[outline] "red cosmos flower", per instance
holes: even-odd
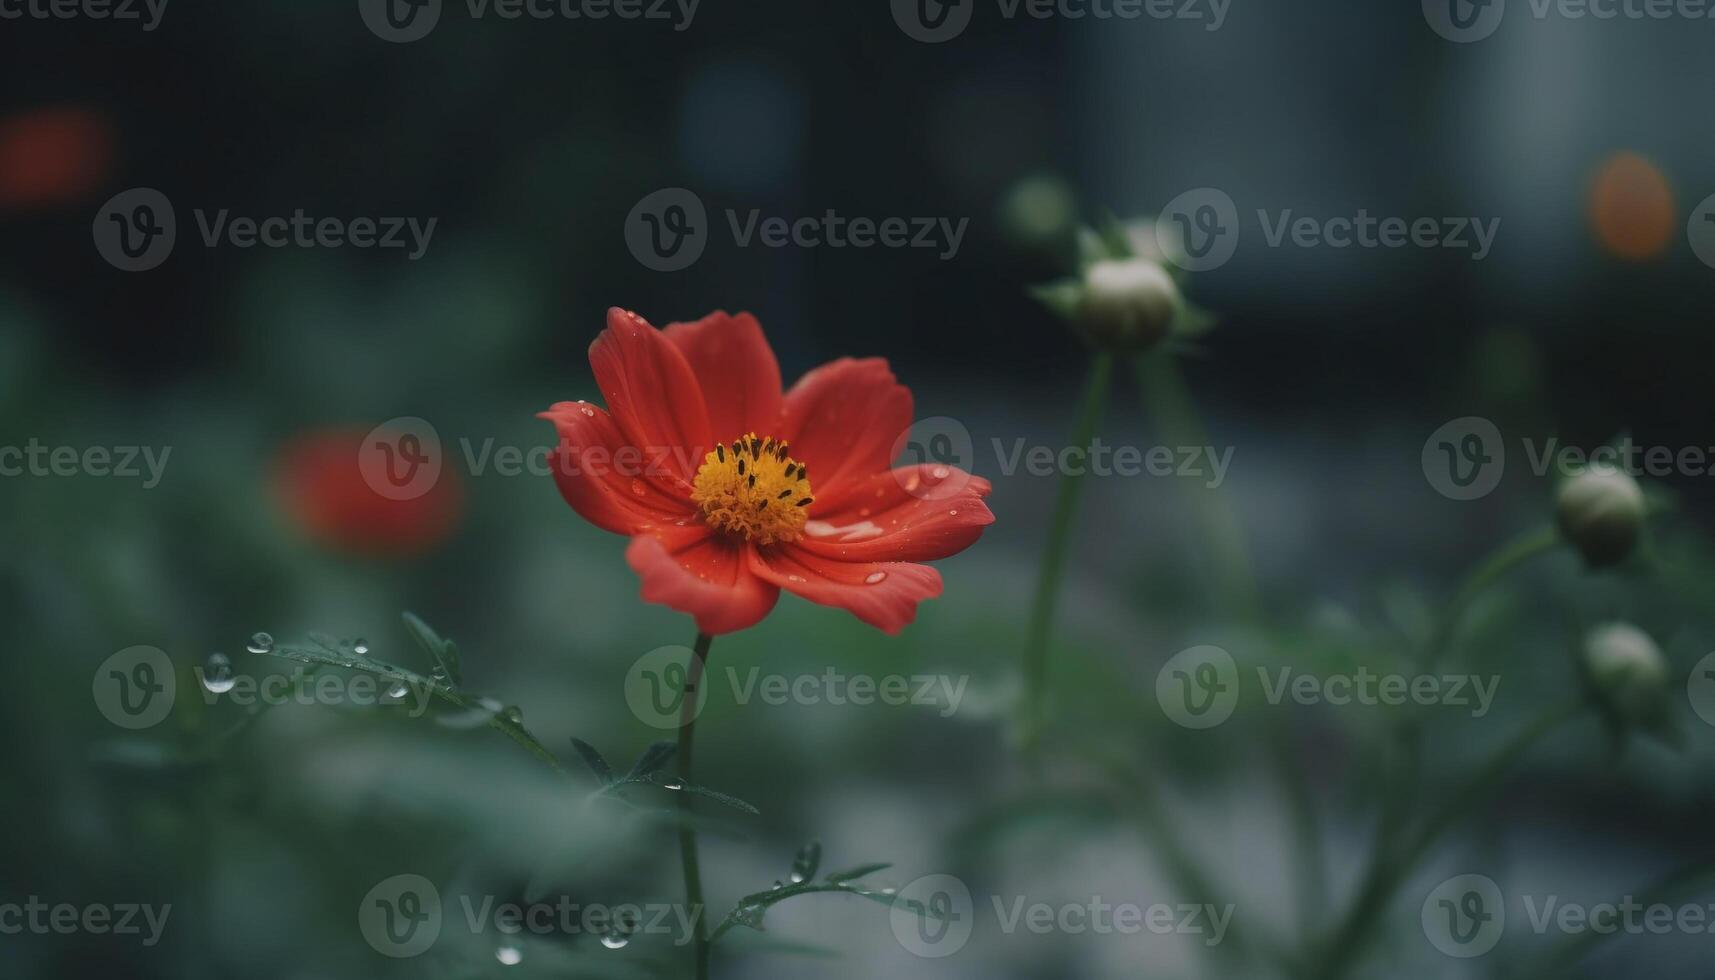
[[[631,537],[626,560],[642,579],[642,598],[691,614],[703,633],[720,634],[750,627],[770,613],[782,588],[816,603],[844,608],[866,623],[893,634],[913,620],[918,602],[941,594],[941,574],[920,562],[952,556],[974,542],[994,518],[983,502],[989,482],[939,463],[889,469],[913,418],[913,398],[881,358],[840,359],[813,370],[783,394],[778,363],[753,315],[718,312],[694,323],[674,323],[659,332],[635,313],[610,309],[607,328],[590,347],[590,363],[609,411],[581,402],[561,402],[539,415],[556,425],[561,441],[555,474],[560,491],[576,512],[598,527]]]

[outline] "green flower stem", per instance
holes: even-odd
[[[695,977],[699,980],[708,980],[710,948],[701,880],[696,834],[691,822],[692,801],[690,792],[680,792],[679,799],[680,818],[679,839],[685,885],[686,900],[694,931]],[[699,702],[699,690],[712,640],[710,635],[699,632],[696,638],[683,697],[677,747],[677,773],[683,786],[691,786],[695,719]]]
[[[1315,913],[1326,906],[1326,865],[1314,802],[1292,732],[1276,713],[1270,713],[1268,747],[1273,771],[1287,804],[1295,840],[1298,890],[1297,904],[1304,928],[1312,928]],[[1193,489],[1191,503],[1201,541],[1213,557],[1213,586],[1228,616],[1260,628],[1264,622],[1244,530],[1225,495],[1217,490]],[[1162,443],[1173,446],[1213,446],[1174,354],[1164,350],[1139,358],[1135,366],[1144,404]]]
[[[1443,610],[1436,624],[1424,656],[1425,670],[1433,670],[1449,652],[1465,615],[1472,603],[1503,578],[1532,559],[1553,549],[1559,542],[1559,534],[1551,527],[1546,527],[1522,536],[1497,550],[1472,569]],[[1407,816],[1413,809],[1423,758],[1423,716],[1413,714],[1396,730],[1393,742],[1401,755],[1397,763],[1389,768],[1384,779],[1386,790],[1370,865],[1373,873],[1377,865],[1385,862],[1396,845]]]
[[[1544,527],[1519,538],[1495,552],[1471,572],[1450,601],[1437,624],[1426,657],[1427,668],[1434,668],[1450,648],[1465,613],[1472,602],[1497,581],[1529,560],[1554,548],[1561,541],[1558,532],[1552,527]]]
[[[1194,489],[1192,501],[1202,543],[1211,549],[1214,566],[1216,592],[1222,596],[1229,615],[1254,621],[1261,619],[1254,573],[1243,530],[1225,495],[1213,490]],[[1212,444],[1174,354],[1167,350],[1138,358],[1136,365],[1142,399],[1163,444],[1174,446],[1208,446]]]
[[[1556,728],[1578,716],[1586,705],[1582,697],[1551,707],[1498,748],[1466,783],[1461,787],[1403,843],[1371,863],[1343,919],[1323,948],[1321,968],[1314,975],[1322,980],[1336,980],[1349,970],[1365,947],[1372,926],[1379,920],[1399,886],[1404,882],[1437,840],[1494,789],[1523,756]]]
[[[1023,743],[1027,752],[1033,753],[1046,723],[1047,647],[1064,570],[1081,486],[1081,472],[1066,472],[1061,475],[1046,553],[1041,566],[1024,648],[1023,667],[1025,680],[1023,730]],[[1089,449],[1107,404],[1115,357],[1109,352],[1099,352],[1093,358],[1071,444]]]

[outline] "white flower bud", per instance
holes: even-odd
[[[1102,348],[1137,351],[1153,346],[1166,336],[1181,306],[1181,294],[1175,282],[1160,264],[1144,258],[1102,260],[1094,263],[1085,271],[1079,321],[1083,330],[1092,343]]]
[[[1598,626],[1587,635],[1584,651],[1584,665],[1591,684],[1598,697],[1620,720],[1633,723],[1649,723],[1660,719],[1666,707],[1669,684],[1669,665],[1652,638],[1634,625],[1616,622]]]
[[[1564,483],[1557,494],[1557,520],[1562,533],[1592,566],[1605,566],[1620,562],[1630,555],[1637,541],[1647,508],[1643,493],[1634,478],[1621,470],[1609,468],[1601,470],[1585,470]]]

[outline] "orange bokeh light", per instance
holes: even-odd
[[[1593,233],[1599,246],[1611,256],[1630,261],[1641,261],[1660,256],[1673,238],[1677,224],[1674,194],[1662,172],[1651,161],[1634,152],[1621,152],[1607,159],[1596,172],[1589,191],[1589,206]]]

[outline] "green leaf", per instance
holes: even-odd
[[[278,643],[264,655],[294,662],[356,670],[398,680],[426,690],[437,699],[463,709],[485,713],[487,724],[506,735],[556,771],[564,772],[556,758],[522,724],[497,707],[499,703],[492,699],[473,696],[455,689],[445,682],[355,651],[351,646],[326,634],[311,632],[307,643]]]
[[[404,623],[417,641],[446,676],[453,687],[461,686],[463,682],[461,662],[456,644],[444,638],[413,613],[406,612],[401,615]]]
[[[889,863],[875,863],[860,866],[846,871],[831,873],[825,879],[831,883],[841,883],[864,877],[887,869],[893,866]]]
[[[628,782],[644,781],[664,766],[676,754],[677,748],[674,742],[660,741],[651,744],[638,759],[623,781]]]
[[[573,737],[570,741],[584,762],[601,784],[605,786],[613,783],[614,775],[610,766],[596,749],[588,743],[580,739]]]
[[[1057,316],[1068,321],[1076,321],[1083,298],[1083,286],[1081,280],[1074,278],[1069,278],[1048,283],[1027,287],[1028,294],[1046,307]]]
[[[886,864],[865,865],[848,873],[842,878],[832,875],[822,882],[807,881],[789,884],[777,884],[773,889],[744,896],[711,933],[709,942],[714,943],[732,929],[740,926],[760,932],[764,930],[764,918],[769,908],[787,899],[806,894],[836,893],[853,895],[893,908],[897,896],[890,890],[871,889],[848,880],[891,866]],[[942,917],[920,906],[914,906],[913,910],[922,916]]]
[[[683,782],[675,778],[660,779],[656,783],[672,790],[706,798],[751,815],[760,815],[760,810],[742,799],[700,785]]]

